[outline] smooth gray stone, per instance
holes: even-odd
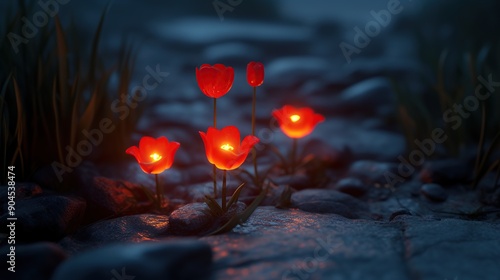
[[[366,205],[361,201],[349,195],[334,190],[324,189],[307,189],[292,194],[291,199],[292,208],[294,207],[304,211],[316,213],[323,213],[336,214],[353,219],[360,218],[367,209]]]
[[[77,229],[81,225],[86,207],[86,202],[81,197],[61,195],[54,195],[41,195],[17,201],[15,207],[15,217],[18,219],[15,222],[16,242],[24,241],[28,242],[39,241],[56,241]],[[5,213],[0,218],[0,232],[7,232],[7,228],[9,213]]]
[[[215,279],[223,280],[230,279],[362,279],[409,279],[402,253],[404,249],[400,230],[397,225],[368,221],[352,220],[339,216],[304,212],[299,210],[280,210],[270,206],[258,208],[246,223],[235,228],[231,234],[212,236],[201,238],[212,246],[214,254]]]
[[[0,272],[0,279],[10,279],[14,280],[18,279],[22,280],[26,279],[49,280],[56,269],[67,257],[67,253],[62,248],[56,244],[48,242],[38,242],[35,243],[19,245],[15,245],[15,272],[8,271],[7,268],[11,266],[3,264],[3,268]],[[3,259],[7,254],[11,254],[10,249],[11,245],[6,245],[0,249],[0,253]],[[10,255],[7,260],[10,261]]]
[[[165,215],[141,214],[137,215],[125,216],[107,220],[103,220],[81,228],[73,234],[66,237],[60,241],[60,245],[68,252],[73,253],[94,248],[105,246],[110,243],[117,242],[139,242],[157,239],[167,235],[167,231],[169,226],[169,218]]]
[[[357,178],[352,177],[349,177],[342,179],[335,184],[335,189],[341,192],[357,197],[363,196],[364,194],[368,192],[369,188],[369,187],[360,180]]]
[[[208,279],[211,273],[212,253],[210,247],[204,242],[187,239],[174,240],[155,242],[147,242],[136,244],[127,243],[110,245],[102,248],[82,253],[64,262],[56,271],[52,280],[86,280],[135,279]]]
[[[212,246],[214,257],[215,279],[353,279],[357,280],[376,279],[398,280],[429,279],[497,279],[500,274],[498,263],[500,256],[500,224],[453,219],[431,220],[414,216],[402,215],[398,216],[391,222],[347,219],[337,215],[310,213],[299,210],[281,210],[271,206],[258,208],[245,224],[237,227],[228,234],[200,238]]]

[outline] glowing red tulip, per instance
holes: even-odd
[[[303,108],[296,108],[289,105],[284,105],[281,109],[272,111],[273,116],[278,122],[282,131],[290,138],[301,138],[311,133],[314,129],[317,124],[325,120],[324,116],[316,113],[310,108],[307,107]]]
[[[262,63],[258,62],[249,62],[247,66],[247,81],[250,86],[255,87],[262,85],[262,84],[264,80],[264,67]]]
[[[212,66],[208,64],[203,64],[200,68],[196,68],[196,77],[199,87],[203,93],[209,97],[213,98],[217,98],[221,97],[227,93],[231,89],[234,79],[234,71],[232,67],[227,67],[222,64],[216,64]]]
[[[233,126],[228,126],[219,130],[209,126],[207,133],[199,132],[203,140],[208,161],[213,164],[219,169],[224,170],[232,170],[238,168],[246,159],[249,152],[255,144],[259,142],[258,138],[254,136],[246,136],[240,144],[240,133],[237,127]]]
[[[163,136],[156,139],[151,137],[146,136],[141,138],[139,143],[139,147],[135,146],[129,147],[125,152],[135,157],[143,171],[149,174],[158,174],[171,167],[173,163],[175,153],[180,146],[179,142],[169,142],[167,138]]]

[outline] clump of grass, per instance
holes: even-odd
[[[495,82],[500,81],[500,71],[498,62],[500,61],[500,42],[491,47],[485,45],[477,51],[443,50],[437,56],[436,47],[428,44],[425,48],[431,51],[421,53],[422,61],[434,61],[435,66],[434,70],[435,78],[422,79],[423,83],[428,85],[430,91],[426,94],[412,92],[409,88],[405,88],[401,82],[394,82],[395,91],[397,95],[398,117],[410,150],[416,149],[414,141],[420,139],[430,138],[434,129],[442,127],[448,139],[440,145],[441,156],[467,156],[472,147],[476,146],[476,162],[474,167],[472,184],[474,189],[486,174],[500,170],[500,160],[496,158],[500,147],[500,115],[498,110],[500,103],[500,88],[490,94],[486,100],[479,100],[477,110],[465,111],[467,117],[460,116],[460,121],[451,121],[449,117],[460,113],[454,113],[456,106],[463,106],[466,99],[474,98],[476,91],[481,85],[480,77],[486,81],[491,74]],[[480,92],[488,92],[487,87],[483,84]]]
[[[133,69],[134,53],[131,47],[124,45],[118,55],[116,62],[106,66],[105,59],[99,54],[100,38],[107,9],[103,13],[93,37],[91,45],[87,48],[78,38],[78,32],[73,29],[67,33],[58,17],[51,19],[49,23],[39,29],[37,35],[25,43],[19,45],[17,54],[6,37],[8,33],[22,34],[22,17],[30,18],[33,13],[34,0],[30,8],[23,0],[18,2],[14,15],[6,18],[6,23],[0,33],[2,40],[0,47],[0,153],[2,170],[8,165],[16,165],[16,180],[28,180],[37,169],[50,165],[56,161],[65,165],[68,148],[76,151],[78,143],[87,139],[83,132],[99,128],[99,122],[107,117],[116,127],[111,133],[105,134],[101,142],[93,146],[91,153],[85,157],[94,160],[102,159],[104,151],[117,157],[121,156],[127,144],[120,139],[129,139],[141,112],[140,110],[131,110],[131,114],[122,121],[111,109],[112,102],[116,100],[121,105],[125,104]],[[119,81],[112,85],[112,79]],[[0,179],[5,182],[4,173]],[[72,39],[68,38],[68,34],[73,34]],[[65,187],[63,181],[60,187]]]

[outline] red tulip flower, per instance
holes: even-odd
[[[233,170],[242,165],[254,145],[259,142],[258,138],[250,135],[245,137],[240,144],[240,133],[237,127],[233,126],[228,126],[219,130],[209,126],[207,133],[199,132],[203,140],[208,161],[213,164],[219,169],[224,170]]]
[[[199,87],[204,94],[209,97],[213,98],[213,123],[214,129],[217,125],[217,108],[216,104],[217,99],[223,96],[231,89],[234,79],[234,71],[232,67],[227,67],[222,64],[216,64],[212,66],[208,64],[203,64],[200,68],[196,68],[196,77]],[[216,176],[216,168],[217,167],[213,166],[213,180],[214,196],[215,198],[217,193]]]
[[[247,77],[247,81],[250,86],[255,87],[261,86],[264,80],[264,67],[262,63],[258,62],[249,62],[247,66],[247,73],[246,71]]]
[[[180,146],[179,142],[169,142],[167,138],[163,136],[156,139],[151,137],[146,136],[141,138],[139,143],[139,147],[135,146],[129,147],[125,152],[135,157],[143,171],[149,174],[158,174],[171,167],[173,163],[175,153]]]
[[[247,64],[247,81],[249,85],[253,87],[252,110],[252,119],[251,125],[252,131],[252,135],[255,136],[255,129],[256,107],[256,87],[262,85],[264,78],[264,65],[260,62],[256,62],[252,61]],[[254,170],[255,182],[259,182],[258,176],[257,161],[257,154],[255,150],[254,150],[252,155]],[[256,184],[260,186],[260,182]]]
[[[171,167],[173,163],[175,153],[180,146],[179,142],[169,142],[167,138],[163,136],[156,139],[151,137],[146,136],[141,138],[139,143],[139,147],[135,146],[129,147],[126,151],[126,153],[134,156],[138,162],[142,170],[146,173],[155,175],[157,199],[157,207],[161,209],[163,202],[163,191],[159,181],[158,174]]]
[[[320,114],[315,113],[312,109],[307,107],[303,108],[296,108],[289,105],[284,105],[281,109],[272,111],[273,116],[278,122],[282,131],[286,135],[291,138],[301,138],[310,134],[314,129],[317,124],[325,120],[324,116]]]
[[[216,64],[212,66],[208,64],[203,64],[200,68],[196,68],[196,77],[199,87],[204,94],[209,97],[214,98],[218,98],[223,96],[231,89],[234,79],[234,71],[232,67],[227,67],[222,64]]]

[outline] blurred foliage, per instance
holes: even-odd
[[[399,119],[406,138],[409,150],[417,149],[414,140],[430,138],[435,128],[443,128],[448,138],[433,155],[469,156],[472,147],[476,146],[476,163],[474,169],[474,187],[488,173],[492,171],[500,172],[499,154],[500,142],[500,87],[496,88],[486,100],[478,102],[477,109],[469,111],[465,109],[467,117],[460,117],[460,122],[456,118],[459,113],[456,106],[464,106],[465,100],[474,98],[477,88],[481,85],[481,94],[489,91],[479,77],[487,81],[500,82],[500,41],[495,33],[500,20],[493,12],[500,10],[500,2],[489,0],[479,2],[446,0],[441,2],[429,1],[423,3],[422,9],[413,20],[412,26],[419,26],[415,30],[415,38],[418,45],[418,52],[420,59],[427,68],[420,73],[420,83],[429,90],[423,92],[408,81],[394,80],[395,91],[397,95]]]
[[[122,156],[127,144],[123,139],[129,139],[141,112],[139,109],[132,110],[127,118],[121,121],[111,108],[113,100],[117,105],[124,105],[129,92],[134,58],[132,48],[123,44],[115,62],[106,66],[107,59],[99,55],[100,37],[107,9],[103,13],[90,46],[79,40],[79,33],[72,29],[66,32],[57,16],[53,18],[49,17],[48,23],[38,28],[33,37],[18,45],[18,53],[7,35],[16,34],[23,37],[23,17],[31,19],[34,13],[40,10],[35,1],[23,1],[17,1],[14,12],[5,17],[5,22],[0,33],[0,117],[0,154],[2,170],[8,165],[16,165],[16,181],[28,180],[37,169],[49,166],[56,161],[66,165],[68,150],[78,150],[77,144],[88,139],[82,132],[98,129],[101,121],[106,118],[110,119],[115,130],[104,134],[101,141],[94,141],[90,154],[85,157],[94,161]],[[4,173],[0,180],[5,183]]]
[[[443,0],[439,1],[427,0],[422,2],[420,9],[413,20],[421,38],[420,42],[433,42],[433,46],[454,46],[469,50],[473,52],[478,50],[487,45],[491,45],[497,43],[497,28],[500,24],[500,18],[496,15],[500,8],[500,2],[495,0],[470,1],[468,0]],[[437,48],[427,49],[421,49],[421,54],[425,57],[424,52],[432,56],[430,62],[440,54],[441,50]]]

